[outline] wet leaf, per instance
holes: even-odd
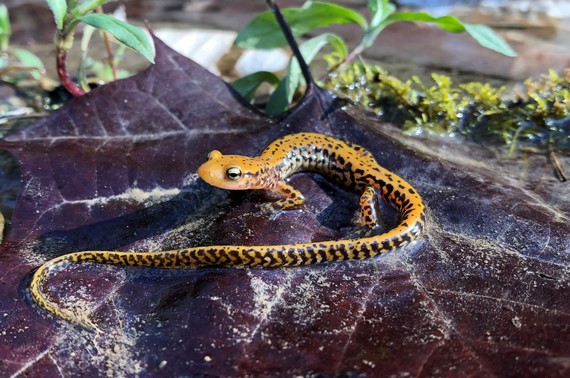
[[[279,79],[274,73],[266,71],[258,71],[240,78],[236,80],[232,83],[232,87],[243,97],[249,102],[253,100],[257,89],[260,85],[266,82],[274,86],[279,83]]]
[[[506,41],[486,25],[472,24],[464,23],[456,17],[448,15],[440,17],[436,17],[426,12],[398,12],[391,15],[379,26],[379,30],[393,23],[403,21],[411,21],[432,23],[444,30],[454,33],[466,32],[477,41],[480,45],[510,57],[517,57],[516,52],[510,47]]]
[[[67,2],[64,0],[46,0],[48,5],[54,16],[55,21],[58,29],[63,30],[65,17],[67,13]]]
[[[333,95],[314,86],[290,113],[274,121],[249,108],[223,81],[157,42],[156,64],[136,76],[95,89],[31,127],[0,142],[22,162],[22,184],[9,235],[1,248],[0,313],[0,370],[4,375],[53,376],[98,375],[327,376],[454,375],[567,376],[570,356],[570,225],[570,203],[566,186],[556,180],[542,160],[530,160],[524,182],[508,176],[514,167],[496,167],[489,153],[469,147],[413,142],[401,140],[400,132],[367,116],[357,107],[343,109]],[[366,146],[384,166],[409,180],[423,196],[430,210],[426,237],[413,245],[367,261],[336,263],[289,269],[217,269],[158,270],[89,265],[68,267],[48,279],[52,296],[63,305],[79,306],[104,332],[95,335],[54,318],[28,302],[25,291],[31,271],[42,262],[58,254],[87,249],[150,250],[217,243],[240,244],[283,243],[339,238],[353,231],[352,220],[358,199],[315,174],[299,174],[290,180],[308,198],[304,207],[270,219],[258,209],[271,198],[260,192],[229,192],[211,188],[196,178],[195,170],[213,148],[225,153],[256,154],[277,137],[304,130],[330,134]],[[387,208],[383,213],[388,223],[395,221]]]
[[[114,37],[122,43],[136,51],[145,57],[149,62],[154,63],[155,52],[151,42],[144,31],[140,28],[129,24],[116,18],[116,17],[105,14],[94,13],[79,17],[80,20],[94,27],[102,29],[108,32]]]
[[[503,54],[510,57],[516,57],[517,53],[510,47],[506,41],[499,36],[489,27],[485,25],[477,24],[465,24],[465,29],[480,45]]]
[[[70,15],[74,18],[78,18],[94,10],[98,7],[108,2],[108,0],[83,0],[78,2],[73,2],[71,6],[69,11]]]
[[[25,66],[32,68],[35,68],[35,70],[32,70],[31,73],[33,77],[39,80],[41,77],[41,75],[45,70],[43,63],[39,57],[33,53],[25,49],[13,48],[10,52]]]
[[[298,62],[295,58],[292,58],[287,68],[285,77],[280,81],[275,90],[269,98],[265,110],[268,115],[278,115],[284,113],[290,106],[295,93],[300,85],[302,80],[302,72]],[[333,50],[339,57],[344,58],[347,54],[347,49],[341,38],[334,34],[330,33],[323,33],[304,42],[299,46],[301,53],[307,64],[310,64],[322,48],[328,45],[333,48]]]
[[[367,25],[366,20],[357,12],[345,7],[330,3],[315,1],[308,1],[303,7],[283,9],[283,13],[289,24],[295,36],[300,36],[313,30],[336,24],[350,24],[354,23],[359,25],[364,29]],[[287,42],[272,12],[268,11],[259,14],[244,27],[239,33],[235,41],[235,45],[244,48],[250,48],[267,49],[286,46]]]

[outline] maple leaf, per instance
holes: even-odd
[[[0,371],[10,375],[144,374],[149,375],[208,374],[218,376],[320,374],[334,376],[361,375],[480,375],[567,374],[570,358],[570,273],[570,231],[567,198],[558,209],[510,179],[500,179],[488,168],[403,145],[396,131],[368,117],[358,107],[341,108],[334,95],[311,84],[305,97],[288,114],[272,120],[244,104],[227,84],[156,40],[156,64],[132,78],[111,83],[73,101],[37,124],[0,142],[22,163],[22,184],[10,231],[0,253],[3,270],[0,289],[1,322]],[[177,270],[160,270],[93,265],[71,266],[49,278],[51,294],[64,306],[74,303],[106,331],[96,336],[45,313],[26,299],[26,286],[32,269],[53,256],[84,249],[156,250],[208,244],[274,244],[338,238],[351,231],[351,218],[357,207],[357,198],[314,174],[299,174],[291,180],[308,198],[304,208],[285,212],[273,220],[258,210],[269,198],[261,192],[229,192],[209,187],[194,174],[212,148],[227,153],[256,155],[273,139],[299,131],[318,131],[365,146],[382,165],[408,180],[422,195],[429,209],[426,236],[412,246],[370,260],[274,270],[213,268]]]

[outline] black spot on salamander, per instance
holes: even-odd
[[[334,160],[332,161],[336,160],[336,152],[331,152],[329,156],[330,160]]]
[[[271,253],[267,253],[263,254],[260,252],[261,253],[256,253],[256,256],[261,259],[265,260],[269,260],[270,263],[274,263],[277,262],[276,257],[276,255]]]
[[[366,243],[370,249],[371,251],[378,252],[380,247],[380,243],[377,241],[375,240],[368,243]],[[364,244],[363,245],[364,247]]]
[[[350,257],[348,252],[344,246],[341,246],[343,247],[337,245],[335,249],[334,245],[333,248],[330,249],[330,251],[333,255],[336,252],[340,253],[343,257],[343,260],[348,260]]]
[[[349,162],[345,165],[345,169],[349,174],[349,179],[351,183],[355,183],[356,181],[355,175],[353,170],[352,168],[353,166],[351,162]]]
[[[202,256],[202,260],[212,264],[216,262],[216,258],[210,253],[204,253]]]
[[[329,168],[330,172],[334,172],[343,173],[345,170],[341,167],[339,167],[335,165],[333,165],[329,166]]]
[[[231,258],[232,256],[233,258],[233,260],[239,260],[239,255],[238,251],[234,250],[228,250],[230,251],[226,251],[227,256]]]
[[[398,184],[398,186],[400,189],[404,189],[406,187],[402,186],[404,185]],[[397,181],[400,182],[400,180]]]
[[[409,190],[408,188],[408,192],[411,194],[415,194],[415,191],[414,190],[410,188]]]
[[[381,187],[385,186],[386,184],[385,182],[381,180],[377,180],[376,177],[370,174],[367,174],[361,177],[361,181],[374,182]]]
[[[407,233],[405,234],[401,237],[403,243],[404,242],[408,242],[408,243],[412,241],[412,240],[411,236]],[[401,242],[400,244],[402,244]]]
[[[307,256],[311,259],[316,260],[317,256],[317,254],[314,249],[313,251],[312,249],[310,250],[307,249],[303,251],[305,256]]]
[[[317,253],[321,258],[322,261],[326,261],[327,259],[327,251],[323,249],[321,250],[316,251],[316,255]],[[334,248],[331,250],[329,246],[329,252],[333,254],[334,254]],[[334,247],[333,245],[332,247]]]

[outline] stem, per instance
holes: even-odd
[[[108,63],[111,68],[113,77],[113,80],[116,81],[118,77],[117,68],[117,67],[114,60],[114,53],[111,45],[110,42],[108,34],[106,31],[101,31],[103,35],[103,39],[105,46],[107,54],[107,59]]]
[[[273,12],[278,23],[292,51],[294,56],[297,60],[299,64],[301,71],[307,85],[306,94],[310,93],[313,90],[314,82],[311,72],[299,49],[299,47],[292,32],[290,27],[286,21],[278,6],[275,4],[274,0],[266,0],[266,2],[269,7]]]
[[[57,70],[59,78],[63,86],[67,89],[69,93],[76,97],[83,95],[85,92],[78,87],[70,78],[67,69],[66,61],[67,57],[68,50],[62,47],[58,47],[57,52]]]
[[[359,45],[355,47],[355,49],[351,52],[349,54],[345,59],[342,64],[345,65],[350,63],[351,62],[363,52],[365,48],[364,47],[362,44],[359,44]]]
[[[335,71],[339,70],[341,67],[343,71],[345,67],[362,53],[365,49],[363,45],[359,44],[357,47],[348,54],[346,58],[337,64],[336,64],[327,71],[325,75],[324,75],[318,80],[321,82],[327,82],[330,78],[331,74]]]
[[[102,36],[105,46],[107,54],[107,60],[110,67],[112,71],[113,79],[115,81],[117,80],[118,76],[117,71],[117,67],[114,60],[114,55],[112,47],[110,43],[109,37],[107,32],[103,30],[101,30]],[[97,13],[104,13],[102,6],[97,7]]]
[[[551,144],[549,144],[548,149],[548,156],[551,163],[560,182],[566,182],[567,178],[563,169],[563,168],[558,159]]]

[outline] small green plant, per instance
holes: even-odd
[[[14,85],[23,77],[31,77],[38,81],[47,80],[44,66],[40,59],[34,54],[27,50],[19,48],[10,47],[11,27],[7,8],[4,4],[0,4],[0,80]]]
[[[358,24],[362,29],[362,40],[350,53],[342,38],[332,33],[323,33],[302,43],[299,48],[305,60],[310,63],[324,46],[329,46],[332,50],[326,57],[329,63],[336,62],[331,68],[334,72],[349,63],[372,45],[382,30],[393,23],[407,21],[433,23],[444,30],[455,33],[467,32],[483,46],[492,49],[508,56],[516,55],[507,43],[486,26],[467,24],[452,16],[435,17],[425,12],[410,12],[396,11],[396,7],[387,0],[368,0],[369,21],[357,12],[335,4],[317,1],[307,1],[301,8],[284,8],[282,12],[289,24],[294,35],[299,36],[317,29],[335,24]],[[294,58],[289,64],[285,75],[281,80],[271,73],[256,73],[237,80],[233,84],[237,91],[251,98],[251,94],[262,82],[278,83],[267,104],[265,111],[272,116],[283,112],[289,107],[302,80],[301,69]],[[258,15],[240,31],[235,41],[235,45],[244,48],[268,49],[286,46],[286,42],[272,12],[265,12]]]
[[[54,16],[58,31],[56,37],[57,61],[57,71],[63,86],[74,96],[82,95],[88,89],[83,72],[83,64],[80,68],[80,87],[72,81],[68,72],[66,62],[68,52],[72,46],[76,27],[82,22],[111,35],[120,42],[138,52],[151,62],[154,62],[154,47],[143,30],[118,19],[110,15],[103,14],[101,7],[110,0],[46,0]],[[117,79],[116,61],[107,37],[104,37],[107,49],[109,66],[114,78]],[[86,48],[92,31],[87,27],[82,45],[83,55],[82,63],[86,63]]]
[[[561,76],[554,71],[539,80],[529,80],[525,82],[526,90],[509,98],[505,95],[506,87],[495,88],[487,83],[473,82],[457,85],[448,76],[432,74],[433,83],[428,85],[415,76],[404,82],[389,74],[380,67],[367,65],[360,63],[352,63],[345,71],[337,74],[328,82],[327,87],[338,92],[356,102],[371,109],[383,119],[400,126],[405,133],[412,135],[463,136],[467,139],[487,144],[495,142],[509,147],[509,156],[513,155],[518,146],[540,152],[563,151],[570,151],[570,69]]]

